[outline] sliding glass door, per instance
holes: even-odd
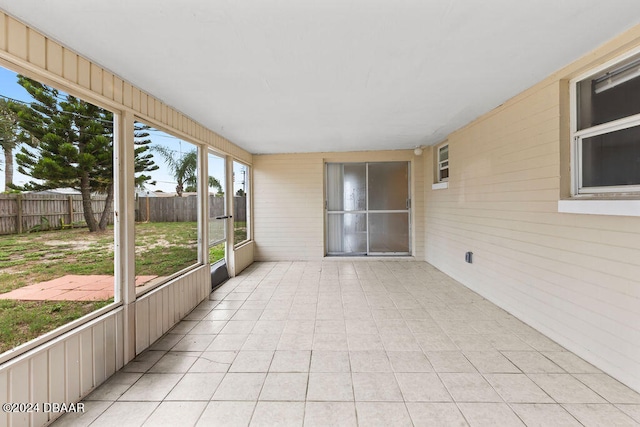
[[[410,207],[409,162],[378,162],[376,163],[326,163],[326,239],[328,255],[410,255]]]

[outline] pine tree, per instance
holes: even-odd
[[[13,174],[14,170],[13,151],[16,147],[18,143],[18,130],[17,115],[11,108],[13,103],[4,99],[0,99],[0,146],[4,154],[5,189],[3,190],[6,192],[10,190],[13,184]]]
[[[90,231],[95,232],[106,228],[110,214],[113,210],[114,183],[113,140],[113,113],[107,110],[69,95],[62,94],[57,90],[23,76],[18,75],[18,83],[26,89],[35,101],[28,106],[18,106],[15,109],[21,129],[20,139],[31,146],[23,146],[16,156],[19,171],[35,179],[20,188],[27,191],[52,189],[68,187],[78,190],[81,194],[84,217]],[[147,150],[150,140],[137,140],[135,149],[136,159],[135,170],[138,174],[136,180],[138,185],[151,178],[141,173],[158,169]],[[93,211],[92,198],[93,194],[101,194],[106,196],[104,209],[98,221]]]

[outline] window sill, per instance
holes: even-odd
[[[448,189],[448,182],[444,181],[446,182],[441,182],[432,184],[432,190]]]
[[[572,199],[568,200],[558,200],[558,213],[586,214],[599,215],[624,216],[640,216],[640,200],[579,200]]]

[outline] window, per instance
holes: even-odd
[[[571,85],[573,108],[572,126],[574,166],[573,194],[592,194],[631,193],[640,192],[640,101],[640,54],[635,54],[609,63],[597,70],[573,80]]]
[[[448,181],[449,175],[449,155],[448,153],[449,149],[448,144],[444,144],[437,148],[437,182],[444,182]]]
[[[113,130],[117,115],[99,106],[28,77],[0,67],[0,122],[2,126],[1,145],[4,160],[0,168],[0,187],[6,192],[0,196],[0,355],[47,333],[48,338],[40,338],[41,342],[62,333],[61,327],[75,321],[79,324],[100,310],[105,311],[115,300],[114,273],[114,207],[119,201],[113,196],[118,165],[113,162],[114,146],[120,143]]]
[[[198,255],[198,146],[140,122],[136,122],[134,130],[135,136],[136,150],[145,154],[137,157],[136,172],[140,166],[146,165],[146,173],[136,176],[135,273],[137,294],[141,294],[173,278],[183,270],[197,264],[199,260]]]
[[[233,160],[233,171],[234,209],[234,245],[238,246],[251,239],[249,231],[250,219],[249,211],[250,177],[250,169],[247,165]]]

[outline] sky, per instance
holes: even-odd
[[[174,192],[177,184],[169,166],[162,155],[154,153],[154,162],[159,166],[159,170],[148,173],[156,183],[155,185],[146,184],[144,189],[150,192],[160,191],[167,192]],[[162,131],[153,128],[149,130],[150,147],[161,145],[174,153],[176,158],[196,149],[196,145],[180,139]],[[34,101],[26,90],[17,83],[17,77],[16,73],[0,66],[0,96],[24,102]],[[220,182],[224,182],[224,163],[220,158],[216,161],[215,157],[210,157],[209,174],[216,177]],[[242,182],[244,175],[240,164],[234,163],[234,193],[243,186]],[[28,176],[21,174],[17,171],[18,167],[14,160],[14,184],[21,186],[32,179]],[[0,165],[0,191],[4,190],[5,183],[4,168],[4,154]],[[65,92],[60,92],[60,96],[65,96]]]

